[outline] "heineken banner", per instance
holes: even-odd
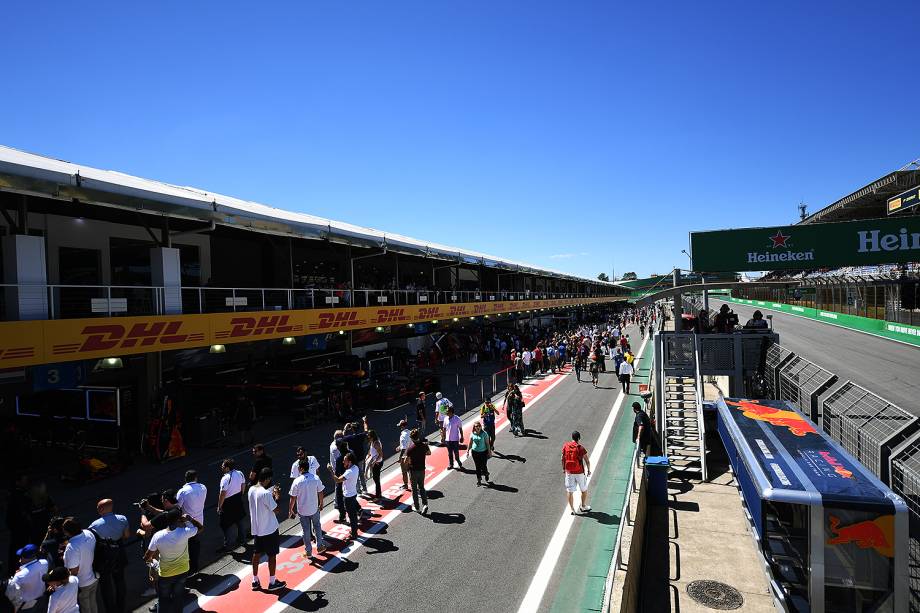
[[[696,232],[690,233],[693,270],[701,272],[736,271],[753,271],[787,269],[811,269],[920,261],[920,216],[899,217],[832,223]]]

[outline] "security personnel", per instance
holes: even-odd
[[[16,610],[21,613],[30,612],[36,612],[43,610],[45,587],[42,576],[48,572],[49,566],[46,560],[37,558],[38,548],[35,544],[27,544],[16,552],[22,564],[9,582],[17,586],[22,605]]]

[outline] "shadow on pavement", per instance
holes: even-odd
[[[399,547],[394,544],[391,540],[373,537],[365,539],[364,543],[364,547],[370,551],[367,551],[367,555],[371,555],[394,552],[399,550]]]
[[[440,524],[461,524],[466,522],[465,515],[461,513],[448,513],[432,512],[427,516],[433,523]]]
[[[500,459],[507,460],[513,463],[515,462],[526,463],[527,459],[521,456],[512,454],[503,454],[495,451],[494,456],[495,458]]]
[[[580,514],[584,517],[596,520],[598,523],[606,525],[619,525],[621,522],[618,516],[609,514],[601,511],[591,511]]]
[[[502,492],[513,493],[518,493],[519,489],[515,487],[501,484],[498,484],[494,482],[486,485],[487,488],[493,490]]]
[[[302,592],[298,590],[292,590],[284,595],[286,600],[285,604],[290,608],[302,611],[316,611],[328,606],[330,602],[326,599],[324,591],[308,591]],[[299,594],[293,601],[289,600],[291,594]]]

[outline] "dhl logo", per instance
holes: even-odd
[[[377,310],[376,319],[377,323],[392,323],[404,321],[409,321],[410,317],[405,314],[406,309],[402,308],[394,308],[390,309],[381,309]]]
[[[844,467],[838,459],[829,452],[825,451],[820,451],[819,453],[824,460],[830,465],[832,466],[837,474],[845,478],[852,478],[853,472]]]
[[[815,428],[804,418],[796,412],[761,404],[758,400],[751,400],[729,401],[725,400],[727,404],[742,410],[745,417],[769,423],[774,426],[788,428],[792,434],[802,437],[809,433],[816,434]]]
[[[420,308],[418,317],[421,319],[435,319],[439,318],[441,314],[440,307],[429,307],[425,308]]]
[[[149,323],[137,323],[128,327],[118,324],[86,325],[80,333],[86,337],[81,344],[55,345],[53,350],[54,354],[90,352],[174,344],[192,341],[203,340],[204,335],[199,333],[193,334],[180,333],[183,321],[162,321]]]
[[[861,549],[871,548],[884,557],[894,558],[894,515],[881,515],[873,520],[867,520],[841,527],[839,518],[833,515],[829,516],[830,530],[835,534],[827,540],[827,545],[840,545],[852,543]]]
[[[451,305],[449,311],[449,316],[459,316],[466,315],[467,311],[466,307],[461,305]]]
[[[248,317],[234,317],[230,322],[232,327],[228,335],[231,338],[289,333],[303,328],[300,326],[288,325],[289,315],[276,315],[274,316]],[[217,331],[215,337],[223,337],[224,335]]]
[[[336,327],[342,327],[356,324],[358,320],[358,311],[353,311],[344,310],[336,312],[326,312],[319,314],[318,319],[319,321],[316,327],[320,329],[324,329]]]

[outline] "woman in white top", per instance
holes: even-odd
[[[383,452],[382,445],[378,436],[374,430],[367,430],[367,437],[370,444],[369,453],[366,460],[366,469],[368,476],[373,478],[376,489],[376,498],[381,498],[381,483],[380,478],[383,461]]]

